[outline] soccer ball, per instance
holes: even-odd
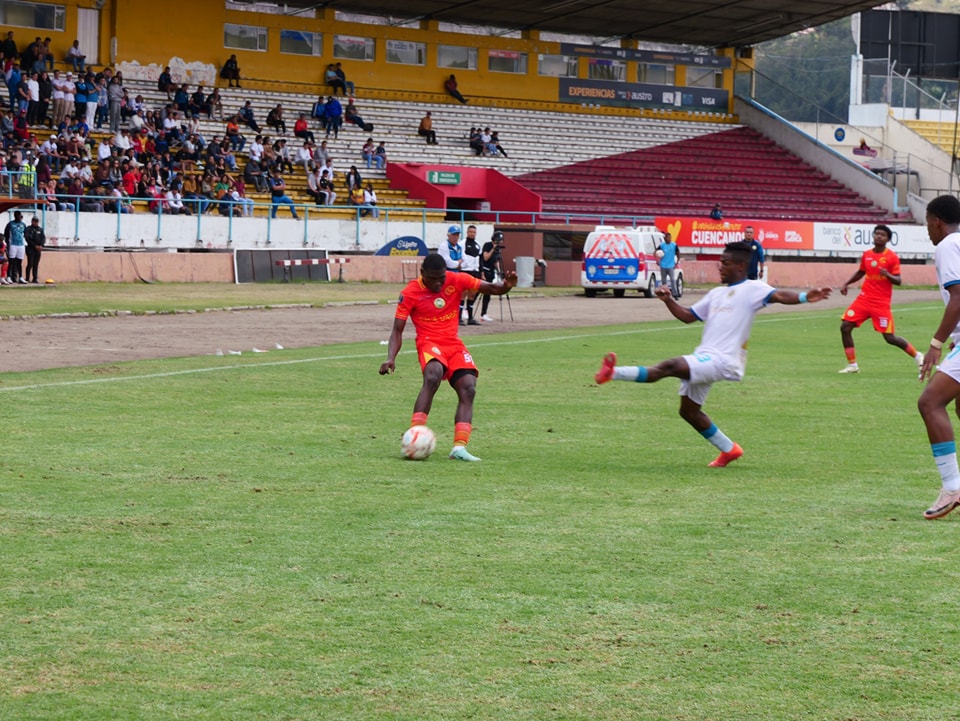
[[[658,248],[655,252],[655,257],[659,260],[663,258],[665,254],[663,250]]]
[[[422,425],[409,428],[404,434],[402,439],[401,450],[404,457],[411,460],[425,460],[433,453],[436,447],[436,437],[433,431],[426,426]]]

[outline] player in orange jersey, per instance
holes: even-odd
[[[461,297],[469,291],[494,295],[504,295],[517,284],[516,271],[506,271],[502,283],[487,282],[463,273],[447,273],[444,259],[438,253],[430,253],[423,261],[419,278],[407,284],[400,297],[388,345],[387,359],[380,365],[379,374],[384,375],[394,372],[396,357],[401,347],[403,332],[408,318],[412,320],[415,328],[417,352],[423,375],[423,384],[414,405],[411,426],[426,425],[434,396],[443,380],[447,380],[457,393],[458,403],[455,415],[454,445],[448,458],[466,461],[481,461],[466,450],[472,430],[473,403],[475,395],[478,372],[471,355],[458,335]]]
[[[841,295],[846,295],[850,285],[864,278],[860,293],[843,315],[840,329],[842,341],[848,364],[840,373],[859,373],[852,331],[868,319],[872,319],[874,329],[881,334],[886,342],[899,348],[915,359],[918,369],[922,368],[923,354],[916,350],[908,341],[894,334],[895,327],[891,307],[893,285],[901,285],[900,261],[897,255],[885,247],[892,237],[892,230],[887,225],[877,225],[873,232],[874,247],[863,254],[859,268],[840,289]]]

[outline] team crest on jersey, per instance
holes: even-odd
[[[437,297],[434,301],[434,304],[435,308],[440,309],[444,308],[445,304],[446,306],[446,301],[442,298]]]

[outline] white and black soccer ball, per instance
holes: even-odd
[[[406,458],[412,460],[425,460],[433,453],[436,447],[436,437],[433,431],[424,425],[410,427],[404,434],[402,439],[401,448],[402,455]]]

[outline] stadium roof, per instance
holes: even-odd
[[[827,23],[882,4],[876,0],[522,0],[372,0],[328,0],[320,3],[307,0],[286,0],[289,7],[329,7],[339,11],[407,19],[417,18],[472,25],[501,27],[516,30],[529,29],[601,38],[627,38],[651,42],[712,47],[721,46],[748,46]]]

